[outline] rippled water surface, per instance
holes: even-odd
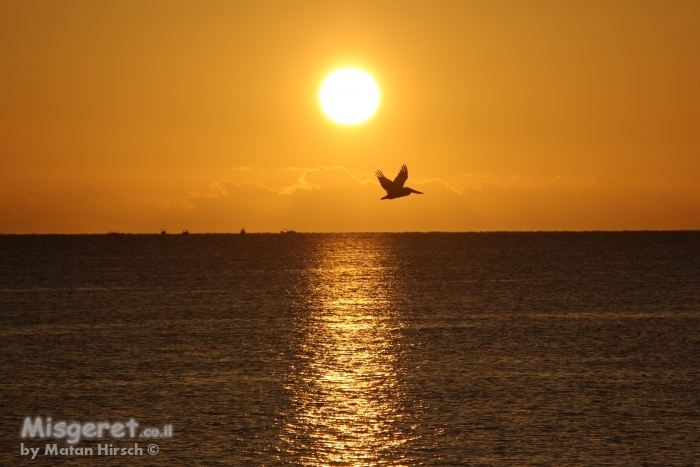
[[[700,465],[700,232],[649,233],[605,233],[380,234],[0,236],[0,400],[1,466],[32,462],[20,455],[20,445],[42,448],[33,465],[331,465]],[[174,425],[172,438],[81,439],[77,447],[159,445],[156,456],[44,456],[46,443],[69,446],[64,439],[20,438],[26,415],[80,423],[137,419],[140,428]]]

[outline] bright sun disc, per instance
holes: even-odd
[[[380,100],[380,91],[374,79],[367,73],[358,69],[347,68],[336,71],[326,78],[319,91],[319,99],[322,110],[330,119],[338,123],[351,125],[363,122],[372,116],[378,108]]]

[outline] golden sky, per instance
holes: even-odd
[[[7,1],[0,2],[0,233],[157,232],[162,228],[195,232],[276,231],[287,228],[305,231],[700,229],[700,2],[696,1],[323,1]],[[316,96],[325,76],[343,66],[359,67],[374,76],[383,94],[379,110],[368,122],[353,126],[336,125],[322,113]],[[407,185],[426,193],[386,202],[373,173],[380,168],[392,179],[404,162],[410,168]]]

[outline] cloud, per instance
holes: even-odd
[[[461,195],[464,189],[459,189],[455,187],[451,184],[439,178],[429,178],[431,179],[426,179],[414,182],[417,185],[422,185],[430,183],[435,182],[442,184],[445,188],[457,194]]]
[[[478,185],[459,188],[439,178],[409,181],[408,185],[418,188],[426,194],[389,201],[379,201],[383,193],[376,180],[359,178],[343,167],[298,168],[295,178],[278,186],[247,180],[240,181],[222,180],[211,184],[207,190],[190,192],[177,199],[162,203],[127,198],[105,188],[83,185],[70,190],[52,192],[8,195],[0,198],[0,232],[10,233],[83,232],[106,232],[110,230],[133,232],[158,232],[161,227],[175,232],[187,228],[192,232],[235,232],[244,226],[250,231],[278,231],[287,227],[302,231],[438,231],[493,230],[610,230],[633,229],[700,229],[700,203],[694,199],[666,193],[656,193],[629,182],[623,182],[601,177],[585,185],[574,185],[561,178],[553,178],[545,182],[510,185],[501,181],[481,181]],[[254,178],[256,168],[247,172]],[[282,168],[281,173],[294,173]]]
[[[348,170],[341,166],[327,167],[310,168],[285,168],[288,169],[302,170],[302,173],[295,184],[289,185],[282,188],[278,193],[288,195],[300,190],[310,191],[321,189],[321,185],[315,184],[309,181],[308,177],[311,175],[312,177],[320,172],[337,172],[346,175],[360,184],[363,185],[374,182],[378,185],[378,183],[371,180],[362,180],[356,177]]]

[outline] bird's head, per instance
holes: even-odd
[[[423,193],[408,187],[404,187],[403,190],[403,192],[406,196],[411,194],[412,193],[419,194],[423,194]]]

